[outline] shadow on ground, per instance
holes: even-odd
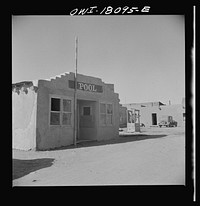
[[[166,136],[168,135],[152,135],[140,134],[142,135],[137,135],[119,136],[119,138],[115,139],[108,140],[96,141],[85,141],[77,143],[76,147],[75,145],[65,146],[53,149],[50,150],[60,150],[69,149],[85,147],[98,146],[110,144],[116,144],[129,142],[136,141],[151,139],[161,138]]]
[[[42,158],[40,159],[32,159],[28,160],[14,159],[12,160],[13,174],[13,180],[24,176],[30,173],[40,169],[52,166],[54,159],[52,158]]]

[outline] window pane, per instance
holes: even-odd
[[[89,107],[83,107],[83,115],[85,116],[88,115],[86,116],[91,115],[91,108]]]
[[[56,98],[51,98],[51,111],[60,111],[60,99]]]
[[[107,104],[107,114],[112,114],[112,110],[113,112],[112,108],[112,104]]]
[[[69,100],[63,99],[63,111],[67,112],[71,112],[71,100]]]
[[[107,115],[107,124],[112,124],[112,115]]]
[[[106,114],[101,114],[100,117],[100,124],[102,125],[106,125]]]
[[[71,125],[71,113],[63,113],[62,124],[65,125]]]
[[[60,113],[57,113],[51,112],[50,123],[52,125],[60,125]]]
[[[104,104],[100,103],[100,113],[106,113],[106,104]]]

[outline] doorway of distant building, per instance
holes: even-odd
[[[134,109],[128,109],[127,112],[127,131],[130,132],[140,132],[140,110]]]
[[[156,113],[152,113],[152,125],[157,125],[157,114]]]

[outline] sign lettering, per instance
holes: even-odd
[[[103,87],[100,85],[90,84],[81,82],[77,82],[77,89],[85,91],[93,92],[102,93],[103,91]],[[73,80],[69,80],[69,88],[70,88],[74,89],[75,87],[75,82]]]

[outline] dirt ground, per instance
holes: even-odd
[[[27,151],[13,150],[13,186],[57,186],[80,185],[185,185],[185,131],[181,126],[176,128],[142,128],[140,134],[134,134],[121,136],[117,139],[113,140],[98,142],[87,142],[78,144],[76,148],[73,146],[60,148],[56,150],[44,151]]]

